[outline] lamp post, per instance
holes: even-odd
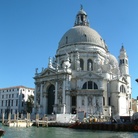
[[[134,80],[137,82],[138,84],[138,78]],[[136,105],[136,113],[137,111],[137,103]],[[138,96],[137,99],[138,101]],[[130,114],[131,114],[131,113],[130,112]]]

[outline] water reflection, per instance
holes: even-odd
[[[121,132],[105,131],[101,131],[83,130],[79,130],[64,128],[51,127],[47,128],[46,127],[42,127],[36,128],[38,127],[22,128],[11,128],[3,126],[0,127],[7,132],[5,134],[3,137],[4,138],[72,138],[70,137],[77,138],[138,138],[138,133],[126,132]]]

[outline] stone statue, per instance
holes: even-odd
[[[38,68],[36,68],[35,71],[36,75],[38,72]]]

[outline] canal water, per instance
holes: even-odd
[[[12,128],[0,125],[0,129],[1,128],[6,131],[5,135],[1,137],[4,138],[138,138],[138,133],[126,132],[121,132],[105,131],[101,131],[83,130],[79,130],[67,128],[55,127],[42,127],[36,128],[38,127],[21,128]]]

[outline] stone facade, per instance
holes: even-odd
[[[94,116],[102,116],[100,115],[109,116],[113,116],[117,115],[122,116],[127,116],[131,114],[132,105],[131,104],[131,81],[129,73],[128,59],[126,51],[123,45],[120,51],[119,62],[108,50],[108,48],[105,42],[102,38],[94,29],[90,28],[86,13],[81,6],[81,10],[77,13],[75,22],[74,26],[65,33],[59,42],[59,45],[55,57],[49,59],[49,63],[47,68],[43,69],[39,74],[37,69],[34,77],[35,83],[35,100],[34,113],[46,114],[57,113],[76,113],[79,111],[83,111],[87,114],[90,114]]]

